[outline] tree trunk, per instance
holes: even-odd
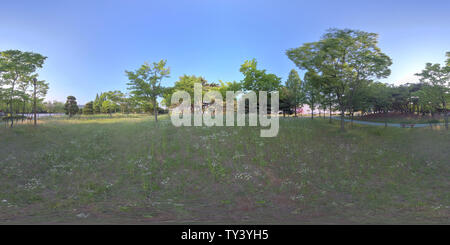
[[[25,115],[24,117],[25,111],[25,107],[26,103],[24,98],[23,104],[22,113],[22,124],[24,120],[24,119]]]
[[[10,116],[11,122],[10,127],[12,128],[14,124],[13,115],[13,96],[14,90],[15,80],[12,85],[12,87],[10,97]]]
[[[329,112],[329,123],[332,123],[332,114],[331,105],[330,103]]]
[[[443,105],[444,109],[444,114],[445,126],[448,131],[448,116],[449,112],[448,112],[446,107],[446,103],[444,101]]]
[[[352,108],[351,117],[351,128],[353,128],[354,112]]]
[[[344,119],[344,115],[345,111],[343,110],[341,110],[341,131],[345,131]]]
[[[297,106],[294,106],[294,112],[296,118],[297,116]]]
[[[155,98],[154,103],[154,110],[155,122],[157,122],[157,116],[158,112],[157,107],[157,102]]]
[[[34,118],[34,126],[38,125],[37,124],[36,111],[37,107],[36,96],[36,89],[37,83],[36,85],[36,80],[34,80],[34,85],[33,98],[33,102]]]

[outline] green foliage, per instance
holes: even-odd
[[[89,101],[91,102],[86,103],[84,108],[83,109],[83,114],[87,115],[91,115],[95,113],[94,112],[93,106],[94,102],[93,101]]]
[[[280,92],[279,97],[279,108],[283,113],[283,115],[287,113],[288,114],[292,114],[292,112],[296,105],[295,100],[295,99],[291,90],[285,86],[280,86],[279,91]]]
[[[174,92],[174,88],[172,87],[166,87],[168,88],[164,88],[163,91],[162,96],[163,98],[161,102],[164,106],[169,107],[171,106],[171,99],[172,95]]]
[[[304,95],[302,89],[302,82],[298,73],[295,69],[292,69],[289,74],[288,78],[286,82],[286,86],[289,90],[292,95],[294,104],[297,105],[301,104],[304,100]]]
[[[155,62],[151,65],[147,63],[143,64],[138,70],[134,71],[125,71],[129,81],[126,85],[129,85],[128,89],[130,90],[132,95],[138,100],[143,101],[150,102],[153,104],[154,110],[155,120],[157,120],[157,107],[158,109],[157,98],[163,95],[164,89],[161,85],[162,78],[169,77],[170,72],[170,68],[166,67],[166,60],[162,60],[157,63]]]
[[[113,102],[109,100],[106,100],[102,102],[101,109],[103,113],[107,113],[111,115],[113,113],[115,106]]]
[[[96,94],[96,97],[93,103],[93,109],[95,114],[97,114],[101,113],[101,107],[102,101],[101,101],[99,96],[100,95]]]
[[[44,62],[47,57],[41,55],[41,54],[30,52],[25,52],[18,50],[8,50],[0,52],[0,86],[2,89],[0,99],[0,105],[3,100],[7,101],[9,113],[14,114],[14,104],[22,103],[22,113],[25,113],[25,108],[27,103],[31,103],[30,98],[32,97],[37,100],[45,95],[48,89],[48,84],[43,81],[31,82],[39,76],[35,73],[38,68],[42,68]],[[32,85],[36,93],[31,96],[27,93],[30,85]],[[15,120],[11,120],[11,126],[12,128]],[[35,100],[35,104],[39,103]]]
[[[204,78],[200,76],[190,75],[184,75],[179,77],[179,80],[175,82],[174,86],[165,89],[163,93],[163,103],[167,106],[171,106],[171,97],[174,92],[179,91],[184,91],[190,94],[191,100],[192,104],[194,100],[194,84],[198,83],[202,85],[202,96],[206,94],[209,91],[217,91],[222,92],[225,99],[225,94],[226,88],[215,83],[210,83]],[[221,85],[224,85],[224,83],[220,81]],[[234,83],[226,83],[232,85]]]
[[[316,87],[321,88],[321,92],[334,94],[338,105],[343,115],[345,110],[350,109],[354,110],[355,106],[355,101],[353,97],[364,83],[370,82],[375,78],[384,78],[390,75],[390,71],[389,67],[392,63],[391,59],[380,50],[377,41],[378,35],[374,33],[370,33],[358,30],[342,29],[330,29],[319,41],[305,44],[298,48],[288,50],[286,54],[300,69],[310,71],[319,76],[321,85]],[[342,120],[341,129],[344,130],[344,124]]]
[[[297,71],[294,69],[292,69],[289,74],[289,76],[286,82],[285,88],[280,89],[280,96],[283,98],[280,98],[282,106],[285,107],[287,106],[291,108],[288,110],[293,109],[296,115],[296,110],[297,106],[302,105],[305,101],[305,95],[303,90],[302,89],[302,83]]]
[[[362,95],[365,95],[361,100],[365,99],[368,104],[368,108],[363,107],[363,110],[366,111],[371,110],[377,112],[387,112],[393,108],[393,87],[383,83],[376,82],[369,85],[369,91]]]
[[[66,115],[70,115],[68,116],[71,117],[79,112],[79,108],[77,104],[76,98],[73,96],[68,96],[64,108]]]
[[[219,80],[220,84],[220,86],[219,90],[225,99],[226,91],[233,91],[235,92],[243,90],[242,83],[234,81],[232,82],[223,82]]]
[[[244,79],[241,82],[241,87],[243,91],[252,91],[256,93],[257,99],[258,109],[259,107],[259,91],[265,91],[269,93],[268,96],[270,98],[270,92],[279,91],[281,84],[281,78],[275,75],[276,74],[266,73],[265,69],[261,70],[257,69],[257,61],[254,59],[250,60],[246,60],[240,67],[240,72],[244,75]],[[270,110],[270,100],[268,98],[267,110]],[[246,106],[246,112],[248,109],[247,104]]]
[[[198,77],[194,75],[184,75],[179,77],[179,80],[175,82],[174,86],[172,89],[173,92],[179,91],[183,91],[188,92],[191,98],[191,102],[193,103],[194,99],[194,83],[198,83],[202,84],[202,95],[203,95],[207,92],[208,86],[208,81],[202,77],[200,76]]]
[[[49,87],[49,84],[44,80],[37,80],[36,83],[33,84],[33,88],[34,87],[36,92],[35,94],[38,99],[43,99],[46,95],[48,91]]]
[[[320,89],[320,87],[321,77],[319,76],[315,73],[311,71],[307,71],[304,77],[304,82],[302,88],[302,92],[304,96],[304,102],[310,106],[311,110],[311,118],[315,117],[314,116],[313,112],[317,105],[321,100],[322,99],[322,95]]]
[[[448,117],[447,104],[450,99],[450,69],[449,62],[450,58],[449,53],[445,53],[448,58],[444,67],[438,64],[427,63],[424,70],[423,69],[421,73],[417,73],[416,76],[419,76],[421,82],[426,84],[423,90],[420,94],[425,100],[435,107],[439,108],[444,112],[445,120],[445,125],[448,130]]]
[[[258,91],[266,91],[268,92],[277,91],[280,86],[281,82],[281,78],[280,78],[275,75],[271,73],[267,74],[265,69],[263,70],[257,70],[257,61],[254,59],[250,60],[247,60],[241,65],[240,72],[244,75],[244,79],[242,81],[242,89],[249,91],[254,91],[258,95]]]
[[[44,105],[46,112],[51,113],[63,113],[66,111],[64,110],[65,104],[63,102],[59,102],[55,100],[56,101],[52,101],[44,102]]]

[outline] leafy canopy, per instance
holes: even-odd
[[[315,42],[307,43],[298,48],[288,50],[286,54],[300,69],[304,70],[311,71],[322,77],[321,82],[326,84],[324,88],[328,87],[337,96],[342,107],[344,105],[344,101],[342,97],[346,95],[351,88],[356,89],[362,81],[386,77],[390,75],[390,71],[389,67],[392,63],[391,59],[378,48],[377,34],[357,30],[343,29],[330,29],[319,41]]]
[[[270,73],[268,74],[265,69],[261,70],[257,70],[257,61],[254,59],[250,60],[246,60],[240,67],[240,72],[244,74],[244,78],[242,81],[242,89],[249,91],[254,91],[258,95],[258,91],[266,91],[268,92],[277,91],[280,86],[281,82],[281,78],[280,78],[275,75]]]
[[[161,60],[158,62],[154,62],[150,64],[146,62],[140,68],[135,71],[125,71],[129,81],[127,84],[132,95],[139,99],[144,100],[150,100],[154,103],[156,103],[157,96],[161,96],[163,92],[163,88],[161,85],[162,78],[169,77],[170,72],[170,68],[166,67],[166,60]]]

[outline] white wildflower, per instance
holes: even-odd
[[[252,177],[253,176],[248,173],[244,172],[243,173],[239,173],[235,174],[235,179],[239,179],[249,181]]]
[[[300,200],[304,199],[304,195],[303,194],[299,194],[297,195],[291,196],[290,199],[294,201],[299,200]]]
[[[167,185],[169,183],[170,179],[170,177],[165,178],[163,181],[161,181],[162,186],[163,185]]]
[[[81,218],[86,218],[90,215],[89,214],[81,213],[79,214],[77,214],[76,217]]]

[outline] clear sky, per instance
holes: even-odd
[[[41,1],[2,0],[0,4],[0,50],[15,49],[37,52],[48,57],[44,68],[40,70],[40,77],[51,83],[47,99],[63,101],[69,95],[77,96],[80,105],[95,98],[96,93],[111,90],[126,90],[126,79],[124,70],[134,70],[146,61],[151,62],[166,58],[172,72],[171,77],[162,82],[167,86],[172,85],[183,74],[202,76],[211,82],[241,80],[240,65],[247,59],[256,58],[260,67],[285,79],[294,65],[285,55],[286,49],[298,47],[305,42],[316,41],[330,27],[359,29],[380,34],[379,47],[393,59],[392,75],[384,81],[397,84],[417,81],[413,74],[421,70],[426,62],[443,63],[446,50],[450,52],[450,1],[379,0],[375,1],[342,1],[228,0],[181,0],[175,1],[129,0],[115,1],[111,0]]]

